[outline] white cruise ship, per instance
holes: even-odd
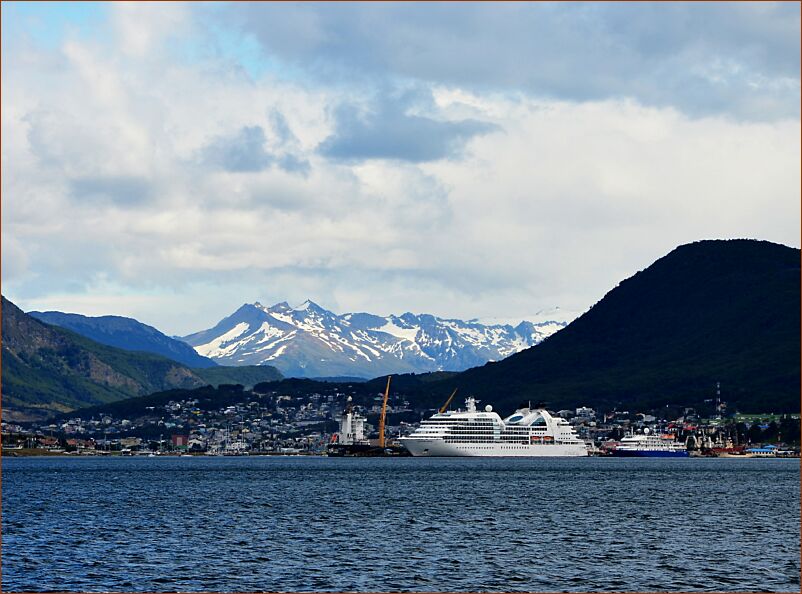
[[[488,404],[483,412],[476,409],[476,400],[470,397],[466,399],[466,410],[439,412],[426,420],[410,435],[400,440],[413,456],[469,456],[502,457],[581,456],[588,456],[587,445],[577,437],[575,430],[564,419],[552,416],[543,408],[520,408],[504,420]]]

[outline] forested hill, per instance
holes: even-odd
[[[415,394],[416,399],[436,405],[456,386],[507,412],[523,400],[544,401],[553,409],[582,404],[626,408],[645,408],[669,404],[685,404],[714,397],[716,382],[721,382],[723,399],[741,411],[792,412],[800,410],[800,250],[756,240],[711,240],[680,246],[642,271],[620,283],[584,315],[538,345],[500,361],[465,371],[454,378],[422,385]]]
[[[78,314],[53,311],[42,312],[32,311],[29,315],[47,324],[69,329],[98,343],[130,351],[148,352],[166,357],[190,368],[204,368],[217,366],[213,361],[200,355],[184,342],[167,336],[155,328],[131,318],[116,316],[107,316],[91,317]]]
[[[100,344],[68,330],[43,323],[24,313],[12,303],[2,297],[2,375],[3,419],[41,418],[57,411],[64,411],[172,388],[188,388],[200,386],[206,383],[186,367],[164,357],[147,353],[126,351]]]

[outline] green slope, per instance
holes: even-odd
[[[56,411],[66,411],[85,406],[108,402],[172,388],[188,388],[204,385],[204,381],[186,367],[163,357],[146,353],[125,351],[112,347],[101,345],[68,330],[44,324],[27,315],[6,299],[2,297],[2,389],[4,418],[40,418]]]
[[[192,371],[206,383],[216,387],[222,384],[239,384],[248,389],[261,382],[266,382],[279,381],[284,377],[275,367],[264,365],[258,366],[241,366],[237,367],[221,366],[198,369]]]

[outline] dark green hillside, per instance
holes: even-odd
[[[56,411],[66,411],[85,406],[107,402],[167,389],[196,387],[205,383],[189,369],[173,361],[157,355],[125,351],[96,343],[71,331],[42,323],[29,316],[3,297],[2,302],[2,400],[4,418],[40,418]]]
[[[222,384],[238,384],[243,385],[246,389],[250,389],[256,384],[262,382],[271,382],[283,379],[282,375],[275,367],[267,365],[253,365],[249,366],[220,366],[197,369],[193,370],[204,382],[216,387]]]
[[[188,389],[175,389],[157,392],[149,395],[125,399],[106,404],[100,404],[80,409],[60,416],[65,417],[79,417],[85,419],[103,415],[111,415],[117,418],[134,418],[153,413],[149,411],[154,407],[162,407],[171,401],[193,399],[198,401],[197,406],[202,409],[207,410],[223,407],[243,402],[246,394],[241,385],[221,385],[217,387],[207,385],[198,388]]]
[[[800,410],[800,250],[752,239],[721,241],[703,241],[679,247],[644,270],[622,282],[585,314],[539,345],[500,361],[466,371],[452,379],[433,383],[416,391],[417,400],[435,405],[456,386],[507,412],[523,400],[544,401],[553,409],[583,404],[624,408],[647,408],[671,403],[686,404],[713,397],[717,380],[722,384],[722,398],[742,411],[791,412]]]
[[[438,371],[427,373],[417,374],[416,373],[392,375],[391,386],[391,392],[410,393],[423,386],[440,381],[458,377],[460,372]],[[386,389],[387,375],[384,375],[365,382],[365,387],[368,392],[382,392]]]
[[[254,387],[254,391],[258,393],[278,392],[283,394],[301,397],[317,393],[322,394],[342,392],[352,395],[356,403],[361,404],[371,403],[374,397],[381,394],[385,391],[387,383],[387,375],[368,380],[332,382],[301,378],[289,378],[278,381],[258,383]],[[457,372],[434,372],[422,374],[400,374],[392,376],[390,394],[397,396],[415,395],[417,390],[431,383],[458,376]]]

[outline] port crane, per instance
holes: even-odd
[[[389,394],[390,384],[392,376],[388,375],[386,389],[384,395],[380,418],[379,421],[379,447],[384,449],[385,445],[385,428],[386,410]]]
[[[456,394],[458,389],[457,387],[452,393],[444,404],[439,410],[439,413],[443,413],[447,410],[449,405]]]

